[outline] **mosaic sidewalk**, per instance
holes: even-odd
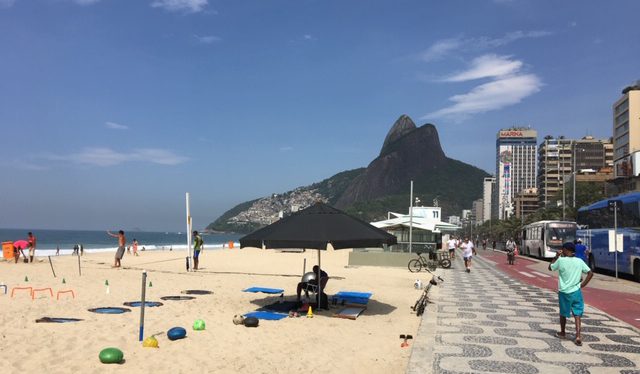
[[[586,306],[582,322],[582,347],[577,347],[572,340],[575,334],[573,319],[567,320],[567,340],[561,340],[553,335],[559,330],[557,296],[554,292],[528,285],[507,276],[496,269],[493,262],[483,259],[481,255],[474,258],[472,272],[465,273],[462,261],[458,256],[451,269],[437,269],[446,282],[439,284],[423,317],[412,350],[407,372],[412,374],[439,373],[447,374],[462,373],[539,373],[562,374],[603,373],[640,374],[640,333],[629,325],[619,321],[596,309]]]

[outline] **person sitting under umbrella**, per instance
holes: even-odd
[[[318,286],[317,276],[319,267],[315,265],[312,272],[305,273],[302,278],[302,281],[298,283],[297,288],[297,301],[300,302],[301,298],[301,293],[303,289],[307,298],[309,298],[308,290],[310,285],[314,286]],[[321,280],[321,284],[323,291],[329,278],[328,274],[324,271],[320,269]]]

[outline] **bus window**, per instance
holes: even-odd
[[[543,241],[545,240],[544,235],[544,228],[542,228],[541,231],[540,235],[540,239]]]

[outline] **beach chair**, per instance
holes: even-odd
[[[328,309],[328,297],[325,292],[326,292],[326,286],[330,277],[321,277],[320,283],[322,291],[321,300],[319,300],[319,289],[318,285],[307,282],[305,289],[305,294],[309,294],[309,293],[313,294],[316,301],[320,308],[324,309]]]

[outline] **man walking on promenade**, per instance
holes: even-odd
[[[467,238],[465,238],[464,242],[461,246],[461,247],[463,251],[463,257],[466,270],[467,273],[469,273],[471,269],[471,262],[472,256],[476,254],[476,251],[474,246],[472,242]]]
[[[108,235],[118,238],[118,248],[115,257],[115,262],[113,267],[117,268],[121,267],[121,260],[124,255],[126,244],[126,238],[123,230],[119,230],[118,235],[111,233],[108,229],[107,231]]]
[[[560,332],[556,332],[556,336],[561,339],[566,339],[566,320],[573,314],[575,321],[575,330],[576,330],[574,343],[578,346],[582,346],[581,335],[581,319],[584,309],[584,302],[581,289],[587,286],[593,275],[592,272],[585,262],[575,256],[575,247],[573,243],[569,242],[562,245],[562,252],[558,252],[547,268],[551,271],[558,271],[558,294],[560,314]],[[580,281],[583,273],[587,274],[584,280]]]
[[[447,240],[448,251],[451,259],[453,259],[455,256],[455,250],[457,242],[455,238],[452,235],[448,241]]]
[[[575,243],[575,257],[582,259],[587,265],[589,264],[588,259],[590,251],[588,249],[582,242],[583,241],[579,238],[578,238]]]

